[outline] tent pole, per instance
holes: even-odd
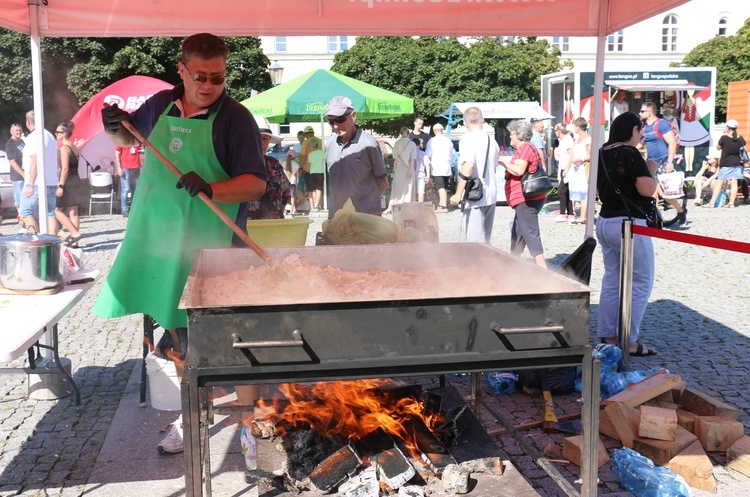
[[[588,198],[586,217],[587,221],[585,232],[585,238],[593,237],[595,201],[597,189],[598,157],[598,151],[603,141],[601,121],[603,113],[602,108],[603,99],[602,90],[604,84],[603,75],[604,61],[608,22],[610,9],[610,0],[603,0],[600,4],[596,61],[596,66],[594,86],[593,114],[591,127],[592,133]]]
[[[327,199],[327,156],[324,163],[324,181],[322,194],[323,198],[323,210],[326,211],[328,210]],[[324,116],[322,113],[320,117],[321,131],[321,146],[323,151],[326,152],[325,141],[325,122]]]
[[[39,218],[40,233],[48,234],[47,217],[47,204],[45,174],[45,149],[44,145],[45,135],[42,80],[40,40],[39,33],[39,0],[29,0],[30,42],[32,69],[33,103],[35,119],[35,128],[38,132],[41,146],[37,152],[37,174]]]

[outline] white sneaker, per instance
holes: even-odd
[[[183,452],[184,448],[183,438],[182,415],[175,421],[171,425],[171,429],[165,438],[161,441],[157,447],[157,450],[162,454],[174,454]]]
[[[241,450],[245,459],[246,469],[250,471],[257,469],[257,456],[256,441],[254,437],[250,432],[249,428],[245,427],[242,427],[240,436]]]

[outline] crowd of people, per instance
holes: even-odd
[[[606,144],[592,152],[587,120],[580,118],[554,126],[555,146],[546,146],[544,121],[512,120],[506,127],[513,153],[509,160],[500,162],[500,145],[486,132],[484,117],[478,106],[463,111],[465,130],[458,144],[458,160],[454,170],[455,149],[440,123],[432,125],[432,135],[423,130],[424,120],[417,116],[412,129],[402,127],[393,149],[394,165],[391,185],[378,141],[357,124],[357,112],[348,96],[331,97],[324,112],[332,133],[324,143],[309,125],[297,135],[298,142],[282,162],[266,153],[270,145],[282,142],[265,117],[255,116],[225,92],[227,47],[223,40],[205,32],[185,39],[177,66],[181,82],[173,88],[156,93],[130,114],[113,105],[102,110],[102,125],[116,147],[115,173],[120,177],[122,215],[129,217],[124,239],[92,312],[107,319],[132,314],[149,315],[167,331],[157,348],[175,362],[180,380],[187,355],[187,312],[177,306],[193,260],[199,249],[244,245],[237,237],[196,195],[206,196],[244,231],[248,219],[283,219],[288,205],[294,215],[306,200],[309,212],[323,210],[326,177],[330,183],[328,214],[331,218],[350,199],[357,212],[381,216],[381,197],[390,185],[391,197],[386,213],[398,204],[424,200],[428,186],[437,191],[437,214],[458,206],[463,212],[461,227],[466,241],[489,244],[495,222],[498,165],[505,169],[505,196],[513,214],[510,253],[520,257],[526,249],[537,266],[547,267],[538,216],[548,201],[546,193],[526,194],[523,185],[524,175],[547,171],[547,165],[556,163],[560,209],[556,220],[586,224],[592,153],[599,154],[596,188],[601,205],[595,227],[605,267],[599,308],[598,335],[602,342],[617,342],[621,230],[623,218],[642,225],[660,187],[657,173],[672,174],[677,144],[672,130],[656,117],[654,105],[645,102],[638,115],[619,104]],[[76,198],[87,194],[87,186],[80,176],[78,145],[72,141],[74,126],[69,122],[60,123],[53,134],[36,128],[33,111],[26,115],[27,136],[23,137],[21,124],[12,124],[6,145],[20,222],[39,230],[39,194],[47,199],[46,221],[50,233],[67,232],[67,244],[75,246],[83,237]],[[730,181],[729,207],[733,207],[744,164],[740,157],[746,141],[737,132],[737,121],[729,120],[725,132],[696,179],[696,188],[711,187],[711,207],[724,181]],[[654,281],[654,255],[650,237],[635,237],[633,300],[630,355],[651,356],[657,352],[639,342],[640,326]],[[147,153],[123,124],[125,119],[160,151],[169,151],[169,159],[182,174],[177,181],[156,155]],[[184,451],[181,415],[157,448],[166,455]],[[256,467],[254,440],[248,429],[252,416],[246,412],[242,421],[240,441],[248,469]],[[259,393],[255,387],[237,387],[237,394],[244,405],[252,405]],[[37,178],[43,175],[46,192],[39,191]],[[683,224],[688,211],[677,204]],[[136,271],[145,277],[131,278]]]

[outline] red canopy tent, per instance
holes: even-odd
[[[207,31],[219,35],[318,35],[341,34],[371,35],[556,36],[598,36],[596,87],[603,86],[603,60],[607,35],[688,2],[688,0],[348,0],[225,0],[218,5],[197,0],[134,0],[126,1],[76,0],[0,0],[0,26],[29,34],[32,38],[32,66],[37,127],[43,126],[39,36],[62,37],[89,37],[184,36]],[[595,92],[593,123],[601,120],[601,92]],[[596,157],[594,153],[590,191],[593,198],[596,182]],[[601,137],[594,133],[591,149],[598,149]],[[593,220],[594,203],[590,202],[587,219]],[[586,227],[586,237],[593,234],[593,221]]]
[[[136,110],[147,99],[155,93],[164,89],[172,88],[172,85],[161,80],[145,76],[130,76],[114,83],[103,89],[82,106],[71,120],[76,124],[72,138],[76,140],[80,139],[84,140],[83,146],[79,147],[81,153],[93,166],[98,165],[110,173],[114,172],[110,164],[114,162],[114,145],[104,132],[101,120],[101,110],[105,102],[109,104],[117,104],[121,108],[129,112]],[[87,177],[89,172],[82,169],[78,173],[83,177]]]

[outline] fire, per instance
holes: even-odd
[[[377,429],[381,428],[395,438],[402,441],[413,454],[418,453],[415,437],[407,428],[409,419],[420,418],[425,425],[432,429],[443,419],[439,414],[423,414],[424,402],[408,395],[401,398],[389,399],[388,392],[390,388],[401,386],[390,381],[381,379],[365,380],[328,382],[305,385],[293,383],[280,385],[280,389],[288,401],[288,405],[277,403],[269,417],[275,420],[282,419],[294,426],[306,423],[323,435],[358,440]],[[269,407],[260,400],[261,407]]]

